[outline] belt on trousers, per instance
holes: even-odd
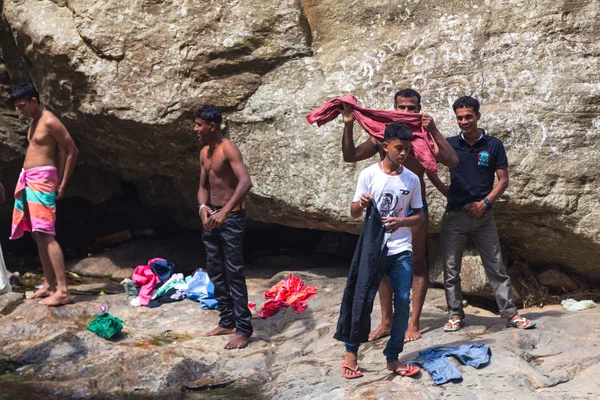
[[[210,204],[207,206],[211,209],[211,213],[215,213],[219,211],[219,210],[223,208],[223,206],[218,206],[210,205]],[[243,204],[244,203],[242,203],[233,208],[230,212],[234,212],[244,210],[245,208]]]

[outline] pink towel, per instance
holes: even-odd
[[[434,154],[435,149],[433,140],[429,133],[425,131],[421,124],[422,114],[411,113],[407,113],[391,110],[374,110],[361,107],[354,95],[347,95],[330,100],[313,111],[306,116],[307,120],[310,124],[316,122],[319,127],[333,120],[340,114],[344,103],[352,105],[352,112],[359,125],[368,133],[379,141],[383,141],[385,128],[390,122],[401,122],[408,126],[414,134],[413,145],[414,156],[427,171],[436,173],[438,169]]]
[[[160,281],[160,279],[155,275],[150,266],[150,263],[146,265],[138,265],[135,270],[132,276],[132,280],[135,285],[140,287],[139,294],[140,306],[144,306],[148,305],[152,295],[153,290]]]

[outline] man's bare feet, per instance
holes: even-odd
[[[40,301],[39,300],[39,304],[56,307],[64,305],[72,302],[72,298],[68,292],[57,290],[55,293]]]
[[[405,343],[418,340],[422,338],[422,336],[420,332],[418,327],[413,327],[409,326],[405,334],[404,343]]]
[[[42,298],[50,296],[54,294],[55,292],[55,288],[50,288],[50,286],[45,283],[44,282],[43,286],[32,294],[28,296],[27,295],[27,299],[31,299]]]
[[[248,344],[250,340],[250,338],[248,337],[236,334],[225,344],[224,349],[241,349],[245,348]]]
[[[387,336],[390,334],[391,330],[391,326],[387,325],[384,325],[383,322],[380,326],[370,333],[368,337],[368,341],[374,341]]]
[[[236,328],[225,328],[218,326],[218,327],[202,335],[206,337],[212,336],[225,335],[233,334],[236,332]]]

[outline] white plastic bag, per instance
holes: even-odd
[[[569,298],[569,299],[564,300],[560,303],[566,310],[573,311],[578,311],[596,307],[596,304],[591,300],[587,300],[577,301],[573,299]]]
[[[6,268],[2,252],[1,245],[0,248],[0,294],[9,293],[12,289],[9,280],[9,274]]]

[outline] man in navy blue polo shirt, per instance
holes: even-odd
[[[450,320],[444,325],[444,331],[451,332],[460,330],[464,322],[463,298],[460,275],[463,251],[467,237],[471,237],[481,257],[487,276],[492,288],[502,317],[507,320],[507,326],[523,329],[534,328],[536,323],[518,315],[509,277],[503,263],[499,239],[492,211],[492,203],[501,196],[509,185],[508,162],[503,144],[499,139],[487,135],[484,130],[478,128],[480,104],[477,100],[467,95],[459,99],[452,105],[461,131],[460,135],[448,138],[448,142],[455,150],[459,160],[458,166],[450,169],[451,182],[448,195],[447,208],[443,218],[441,227],[442,257],[444,265],[444,285]],[[495,174],[498,178],[498,183],[494,186]]]

